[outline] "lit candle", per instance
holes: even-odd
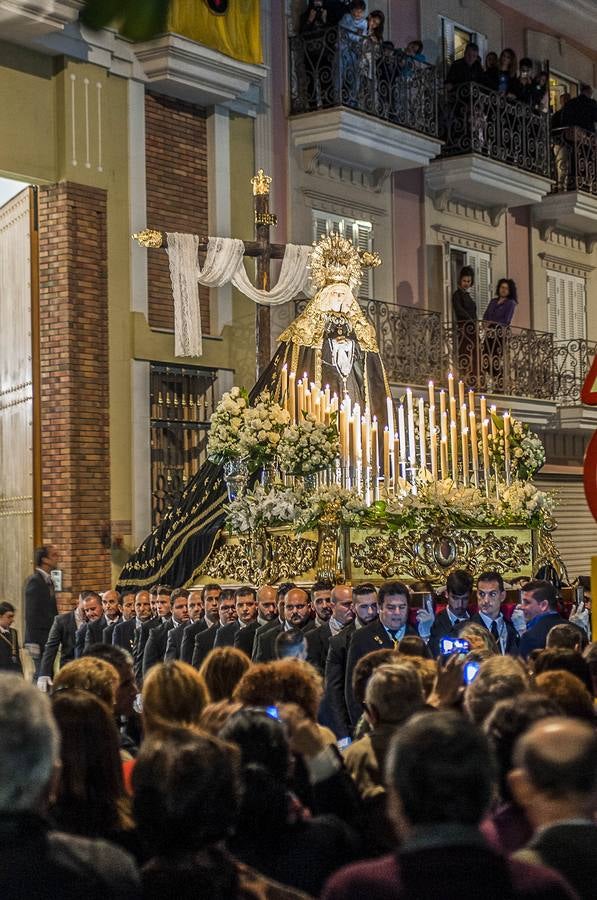
[[[448,477],[448,446],[447,437],[442,437],[440,443],[440,454],[441,474],[441,478],[444,479]]]
[[[345,424],[346,412],[344,403],[340,406],[339,417],[339,434],[340,450],[341,464],[346,465],[346,433]]]
[[[463,468],[463,480],[465,485],[468,485],[469,481],[469,449],[468,445],[469,441],[469,437],[468,426],[462,430],[462,446]]]
[[[457,413],[456,400],[453,392],[449,400],[449,411],[450,421],[457,421]]]
[[[431,379],[428,383],[429,403],[430,407],[435,405],[434,383]]]
[[[388,487],[390,467],[390,449],[389,445],[390,439],[389,430],[387,426],[384,429],[384,447],[383,451],[384,469],[384,484],[387,492]]]
[[[445,391],[442,389],[440,392],[440,422],[443,415],[446,411],[446,400]]]
[[[330,407],[330,387],[328,383],[325,387],[325,404],[326,408]]]
[[[364,466],[367,468],[371,466],[371,430],[370,415],[368,407],[366,407],[364,415],[362,418],[362,435],[361,433]]]
[[[416,468],[416,454],[415,437],[414,416],[412,390],[409,386],[406,391],[407,407],[408,437],[408,453],[409,463],[412,468]]]
[[[394,435],[393,450],[393,458],[392,462],[393,468],[394,490],[396,489],[396,480],[400,474],[398,470],[399,461],[400,457],[400,448],[399,435],[396,431]]]
[[[281,396],[280,400],[282,405],[284,409],[288,410],[288,374],[287,363],[282,367],[281,376]]]
[[[426,458],[426,444],[425,421],[424,399],[421,397],[418,404],[419,424],[419,446],[420,466],[423,470],[427,467]]]
[[[321,414],[321,398],[320,396],[321,392],[316,388],[313,398],[312,407],[313,405],[313,413],[315,418],[318,423],[322,421]]]
[[[504,425],[504,456],[505,468],[506,484],[510,484],[510,412],[505,412],[503,417]]]
[[[305,393],[304,381],[300,379],[297,386],[298,390],[297,413],[297,421],[300,423],[303,419],[303,413],[305,410],[305,402],[304,391]]]
[[[355,462],[358,464],[362,463],[361,422],[360,406],[357,402],[354,407],[353,420],[353,435]]]
[[[449,400],[451,401],[454,397],[454,377],[452,372],[448,372],[448,386]]]
[[[432,477],[437,480],[437,433],[435,419],[435,406],[431,405],[429,409],[430,450],[431,466]]]
[[[486,417],[481,423],[482,433],[482,450],[483,458],[484,478],[487,485],[490,475],[490,465],[489,448],[488,435],[489,421]]]
[[[461,408],[465,401],[465,386],[463,381],[459,380],[458,386],[459,394],[459,405]]]
[[[307,388],[304,393],[304,398],[305,410],[308,414],[312,413],[311,391]]]
[[[497,435],[497,428],[496,424],[494,420],[494,416],[496,415],[496,406],[491,404],[490,411],[490,421],[492,436],[494,439]]]
[[[485,396],[481,396],[480,401],[480,412],[481,422],[487,418],[487,401]]]
[[[468,427],[468,422],[467,409],[466,404],[462,403],[460,411],[460,419],[461,431]]]
[[[291,422],[296,422],[296,372],[291,372],[289,376],[289,383],[288,387],[289,393],[289,411],[291,419]]]
[[[391,396],[386,397],[387,415],[387,421],[388,429],[391,436],[394,432],[394,420],[393,401]]]
[[[351,419],[350,410],[350,400],[347,397],[344,404],[345,408],[344,431],[345,457],[345,465],[350,466],[351,456],[350,426]]]
[[[441,439],[447,441],[448,437],[447,414],[445,410],[441,413],[440,426],[440,435]]]
[[[471,410],[469,414],[472,463],[475,486],[479,487],[479,466],[478,443],[478,435],[476,423],[476,416],[474,410]]]
[[[405,416],[403,404],[400,404],[398,412],[399,439],[400,447],[400,462],[406,462],[406,439]]]
[[[452,477],[453,481],[456,482],[458,477],[458,448],[457,425],[456,421],[451,420],[450,425],[451,451]]]
[[[374,415],[371,427],[372,462],[377,474],[379,469],[379,452],[378,429],[378,424],[377,419]]]

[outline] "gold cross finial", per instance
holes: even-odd
[[[270,186],[272,179],[270,176],[265,175],[263,169],[259,169],[256,176],[251,177],[251,182],[253,186],[253,195],[258,195],[269,194],[270,190]]]

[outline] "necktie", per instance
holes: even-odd
[[[498,649],[501,649],[500,639],[499,632],[495,619],[492,623],[490,631],[492,635],[495,639],[498,645]]]

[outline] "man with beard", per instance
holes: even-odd
[[[261,636],[259,651],[259,657],[255,656],[254,662],[267,662],[275,659],[275,644],[278,634],[284,630],[297,629],[307,633],[315,627],[312,617],[312,608],[308,592],[301,588],[291,588],[284,598],[284,624],[278,624]]]

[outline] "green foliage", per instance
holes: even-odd
[[[170,0],[86,0],[80,14],[81,23],[95,30],[110,26],[116,27],[123,36],[135,41],[143,41],[152,39],[157,35],[165,32],[170,4]]]

